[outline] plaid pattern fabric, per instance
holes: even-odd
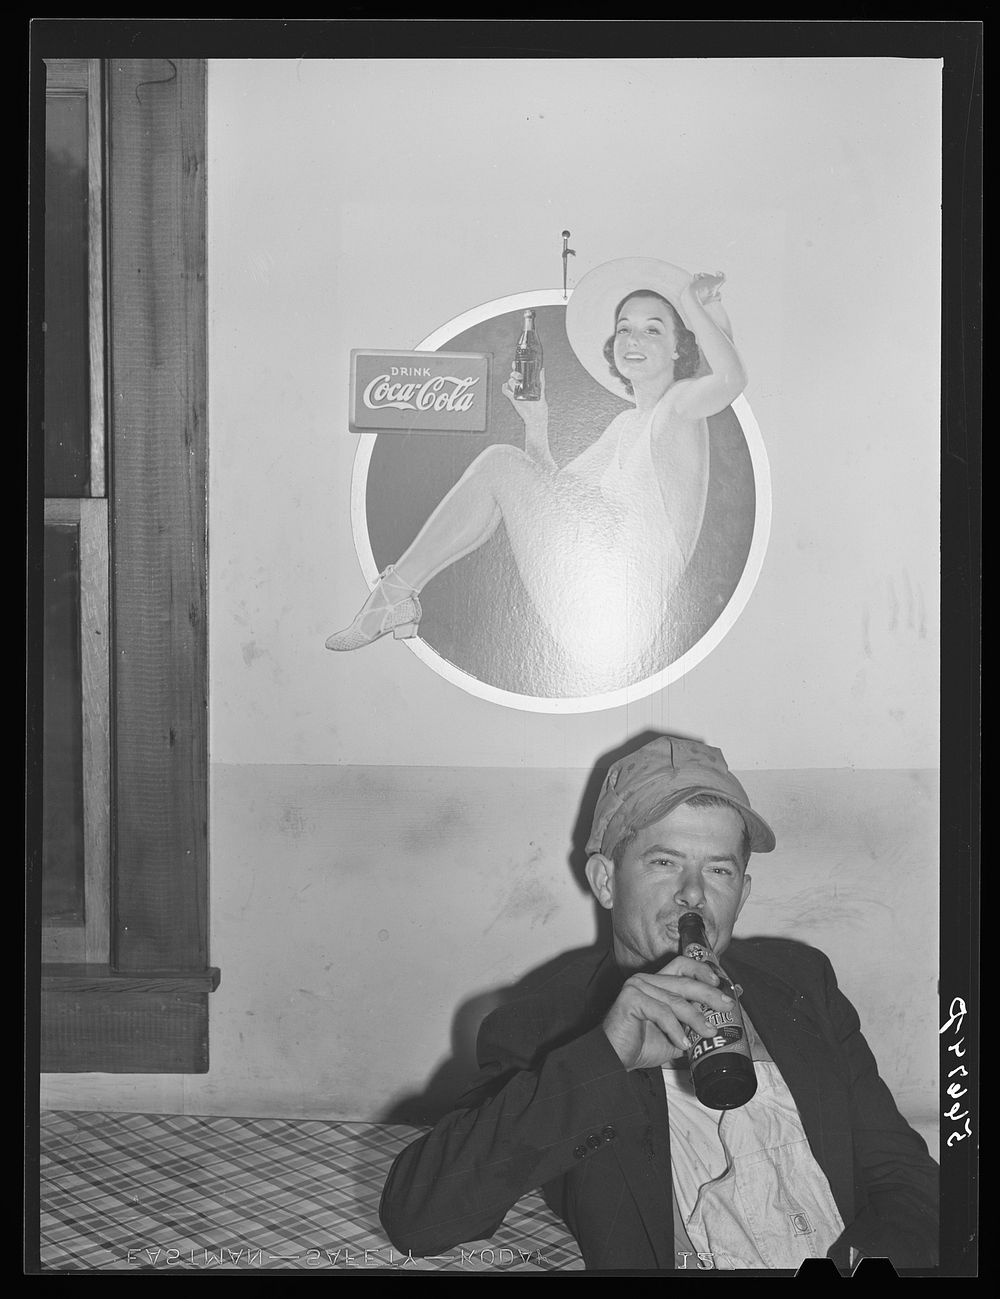
[[[41,1121],[41,1262],[44,1271],[288,1270],[538,1272],[584,1268],[576,1244],[535,1191],[519,1200],[492,1241],[471,1241],[436,1258],[420,1259],[400,1254],[386,1239],[377,1216],[379,1197],[393,1157],[422,1131],[411,1127],[353,1122],[77,1112],[45,1112]]]

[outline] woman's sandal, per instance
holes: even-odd
[[[368,644],[391,632],[396,639],[415,637],[422,612],[417,593],[396,577],[394,567],[390,565],[381,573],[375,586],[351,625],[343,631],[331,635],[325,642],[326,648],[336,651],[354,650]]]

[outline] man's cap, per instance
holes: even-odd
[[[599,853],[610,857],[622,835],[631,830],[638,830],[666,816],[679,805],[700,794],[720,795],[741,814],[749,832],[752,852],[769,852],[775,848],[775,836],[770,827],[752,808],[746,791],[729,769],[721,751],[698,741],[671,737],[659,737],[611,766],[608,770],[595,810],[592,830],[586,846],[587,856]]]

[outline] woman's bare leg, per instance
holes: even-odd
[[[518,448],[499,443],[485,450],[469,467],[436,508],[411,544],[394,566],[394,574],[403,583],[418,592],[439,572],[484,544],[505,517],[511,533],[519,530],[515,519],[528,518],[545,509],[551,498],[551,474]]]
[[[399,638],[414,636],[422,613],[417,593],[440,571],[481,546],[505,519],[519,566],[540,521],[552,512],[554,475],[517,448],[502,443],[485,449],[446,495],[398,561],[384,571],[351,625],[327,638],[326,648],[339,651],[356,649],[390,633]]]

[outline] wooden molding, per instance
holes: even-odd
[[[55,963],[41,966],[41,1010],[40,1069],[45,1072],[168,1073],[205,1073],[209,1067],[209,996],[220,984],[220,971],[212,966],[201,971],[177,970],[148,971],[140,975],[122,975],[107,965]]]
[[[140,974],[122,974],[101,963],[59,963],[42,964],[41,985],[42,991],[59,991],[77,994],[99,993],[105,995],[139,992],[149,992],[161,995],[177,993],[210,993],[218,988],[221,977],[219,968],[209,967],[202,971],[151,971]]]
[[[107,436],[109,552],[100,549],[95,502],[47,505],[46,518],[77,522],[96,565],[108,573],[109,634],[91,646],[86,664],[88,679],[110,670],[110,700],[86,737],[92,751],[110,754],[110,785],[89,790],[91,809],[111,803],[110,878],[99,885],[108,909],[93,908],[82,952],[66,937],[60,954],[70,962],[42,966],[40,1069],[51,1072],[201,1073],[208,1070],[209,995],[219,984],[219,971],[208,965],[207,437],[205,61],[160,59],[110,59],[103,66],[106,149],[91,156],[91,197],[103,186],[104,227],[91,232],[90,257],[94,298],[102,266],[106,288],[106,346],[101,352],[105,299],[91,317],[91,363],[94,377],[107,371],[107,403],[94,405],[95,427]],[[82,61],[56,61],[47,68],[49,93],[91,93],[92,125],[97,123],[101,69]],[[93,473],[99,486],[104,455],[97,446]],[[104,851],[96,817],[91,819],[95,851]]]
[[[192,990],[185,979],[173,986],[171,980],[155,981],[129,989],[110,979],[74,987],[75,980],[42,978],[41,1011],[40,1069],[46,1072],[161,1073],[207,1073],[209,1066],[208,1031],[208,992]]]
[[[112,723],[116,820],[111,963],[117,970],[139,973],[158,968],[203,969],[208,961],[207,839],[208,795],[207,636],[207,415],[205,257],[205,70],[203,60],[111,59],[106,67],[110,140],[108,152],[108,235],[111,486]]]

